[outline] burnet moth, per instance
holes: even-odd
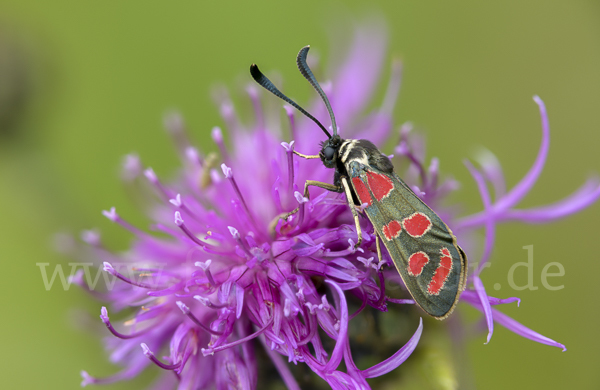
[[[313,116],[277,89],[254,63],[250,68],[251,75],[257,83],[298,110],[317,124],[329,138],[322,143],[319,155],[306,155],[293,151],[296,155],[308,159],[320,158],[325,167],[335,169],[333,184],[309,180],[305,183],[304,196],[309,198],[309,187],[313,186],[340,193],[345,193],[347,201],[354,218],[358,237],[357,246],[362,242],[362,235],[357,208],[366,204],[364,211],[375,229],[378,256],[381,262],[380,241],[384,244],[404,283],[417,304],[430,315],[438,319],[444,319],[452,312],[466,283],[467,258],[449,227],[396,174],[389,158],[381,153],[374,144],[367,140],[343,139],[338,135],[335,118],[329,101],[306,62],[309,46],[305,46],[297,55],[297,64],[300,71],[324,101],[331,119],[333,135]],[[277,217],[285,219],[299,210],[295,210]]]

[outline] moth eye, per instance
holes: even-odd
[[[325,148],[323,152],[326,159],[327,160],[331,160],[334,156],[335,152],[334,148],[328,146],[328,147]]]

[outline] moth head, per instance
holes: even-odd
[[[337,134],[332,137],[326,141],[322,143],[321,148],[319,155],[324,165],[328,168],[335,168],[339,154],[339,150],[342,143],[342,140]]]

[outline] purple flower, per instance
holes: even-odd
[[[154,388],[229,388],[252,389],[259,387],[257,348],[262,348],[288,388],[300,389],[288,363],[306,365],[335,389],[370,389],[366,379],[384,375],[401,365],[417,346],[423,329],[422,321],[414,324],[415,332],[408,342],[389,358],[367,369],[358,369],[350,352],[349,321],[367,306],[385,312],[390,304],[414,304],[411,299],[392,299],[385,294],[386,282],[402,283],[388,256],[378,260],[373,229],[368,220],[362,220],[363,242],[359,248],[353,248],[358,235],[343,195],[313,189],[310,200],[300,195],[306,179],[330,182],[333,174],[318,161],[298,159],[292,151],[314,154],[323,135],[313,123],[286,106],[287,123],[279,123],[279,109],[268,109],[263,100],[272,99],[252,84],[247,89],[255,120],[246,124],[236,116],[234,105],[225,93],[219,102],[227,131],[214,127],[211,134],[221,156],[200,151],[188,142],[180,116],[171,114],[165,122],[181,156],[183,167],[174,181],[162,181],[151,168],[144,169],[137,155],[125,159],[123,179],[143,185],[154,201],[150,211],[153,234],[128,224],[113,208],[102,214],[134,235],[133,244],[125,253],[114,253],[104,246],[97,232],[83,235],[90,251],[114,281],[104,292],[86,286],[81,275],[73,279],[110,307],[102,307],[100,317],[113,337],[107,340],[111,361],[123,367],[123,371],[101,380],[82,371],[82,385],[113,382],[134,377],[150,366],[158,366],[162,372]],[[574,213],[594,202],[600,195],[599,181],[591,180],[572,196],[553,205],[525,210],[514,208],[534,184],[544,164],[548,149],[549,131],[544,104],[536,97],[542,117],[543,143],[534,166],[517,186],[506,193],[502,170],[492,157],[482,163],[481,171],[466,163],[481,191],[484,207],[480,214],[457,218],[452,208],[441,205],[447,194],[458,188],[454,180],[440,180],[437,158],[425,163],[423,139],[406,124],[400,128],[401,139],[395,150],[396,160],[410,163],[404,178],[462,239],[481,227],[486,230],[485,250],[461,300],[484,312],[491,338],[494,321],[525,337],[564,349],[563,345],[537,334],[490,306],[513,302],[518,298],[499,299],[487,296],[479,275],[492,253],[496,223],[515,220],[531,223],[545,222]],[[393,129],[391,115],[400,85],[401,66],[394,62],[388,89],[380,108],[361,116],[378,81],[385,52],[385,33],[379,29],[358,29],[352,47],[329,83],[323,83],[344,138],[368,138],[376,144],[383,144]],[[309,111],[326,124],[328,114],[317,99]],[[348,297],[357,298],[363,303],[357,313],[349,313]],[[111,321],[109,314],[127,309],[126,321]],[[297,207],[300,211],[281,222],[274,217]],[[489,182],[496,192],[493,202],[487,188]],[[270,234],[270,226],[275,219],[275,236]],[[343,359],[345,372],[339,367]]]

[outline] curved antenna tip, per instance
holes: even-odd
[[[300,50],[296,60],[298,68],[307,81],[309,82],[322,99],[326,106],[328,112],[330,116],[332,127],[334,137],[337,135],[337,126],[334,114],[329,101],[326,95],[320,86],[307,63],[307,55],[311,45],[307,45]]]
[[[320,122],[300,106],[277,89],[273,83],[261,72],[256,64],[251,64],[250,68],[250,72],[253,79],[261,86],[278,97],[291,105],[297,109],[303,114],[313,121],[321,128],[328,138],[331,138],[331,134],[327,130]]]
[[[259,81],[258,80],[262,74],[259,69],[257,65],[253,63],[250,67],[250,71],[251,75],[255,81]]]

